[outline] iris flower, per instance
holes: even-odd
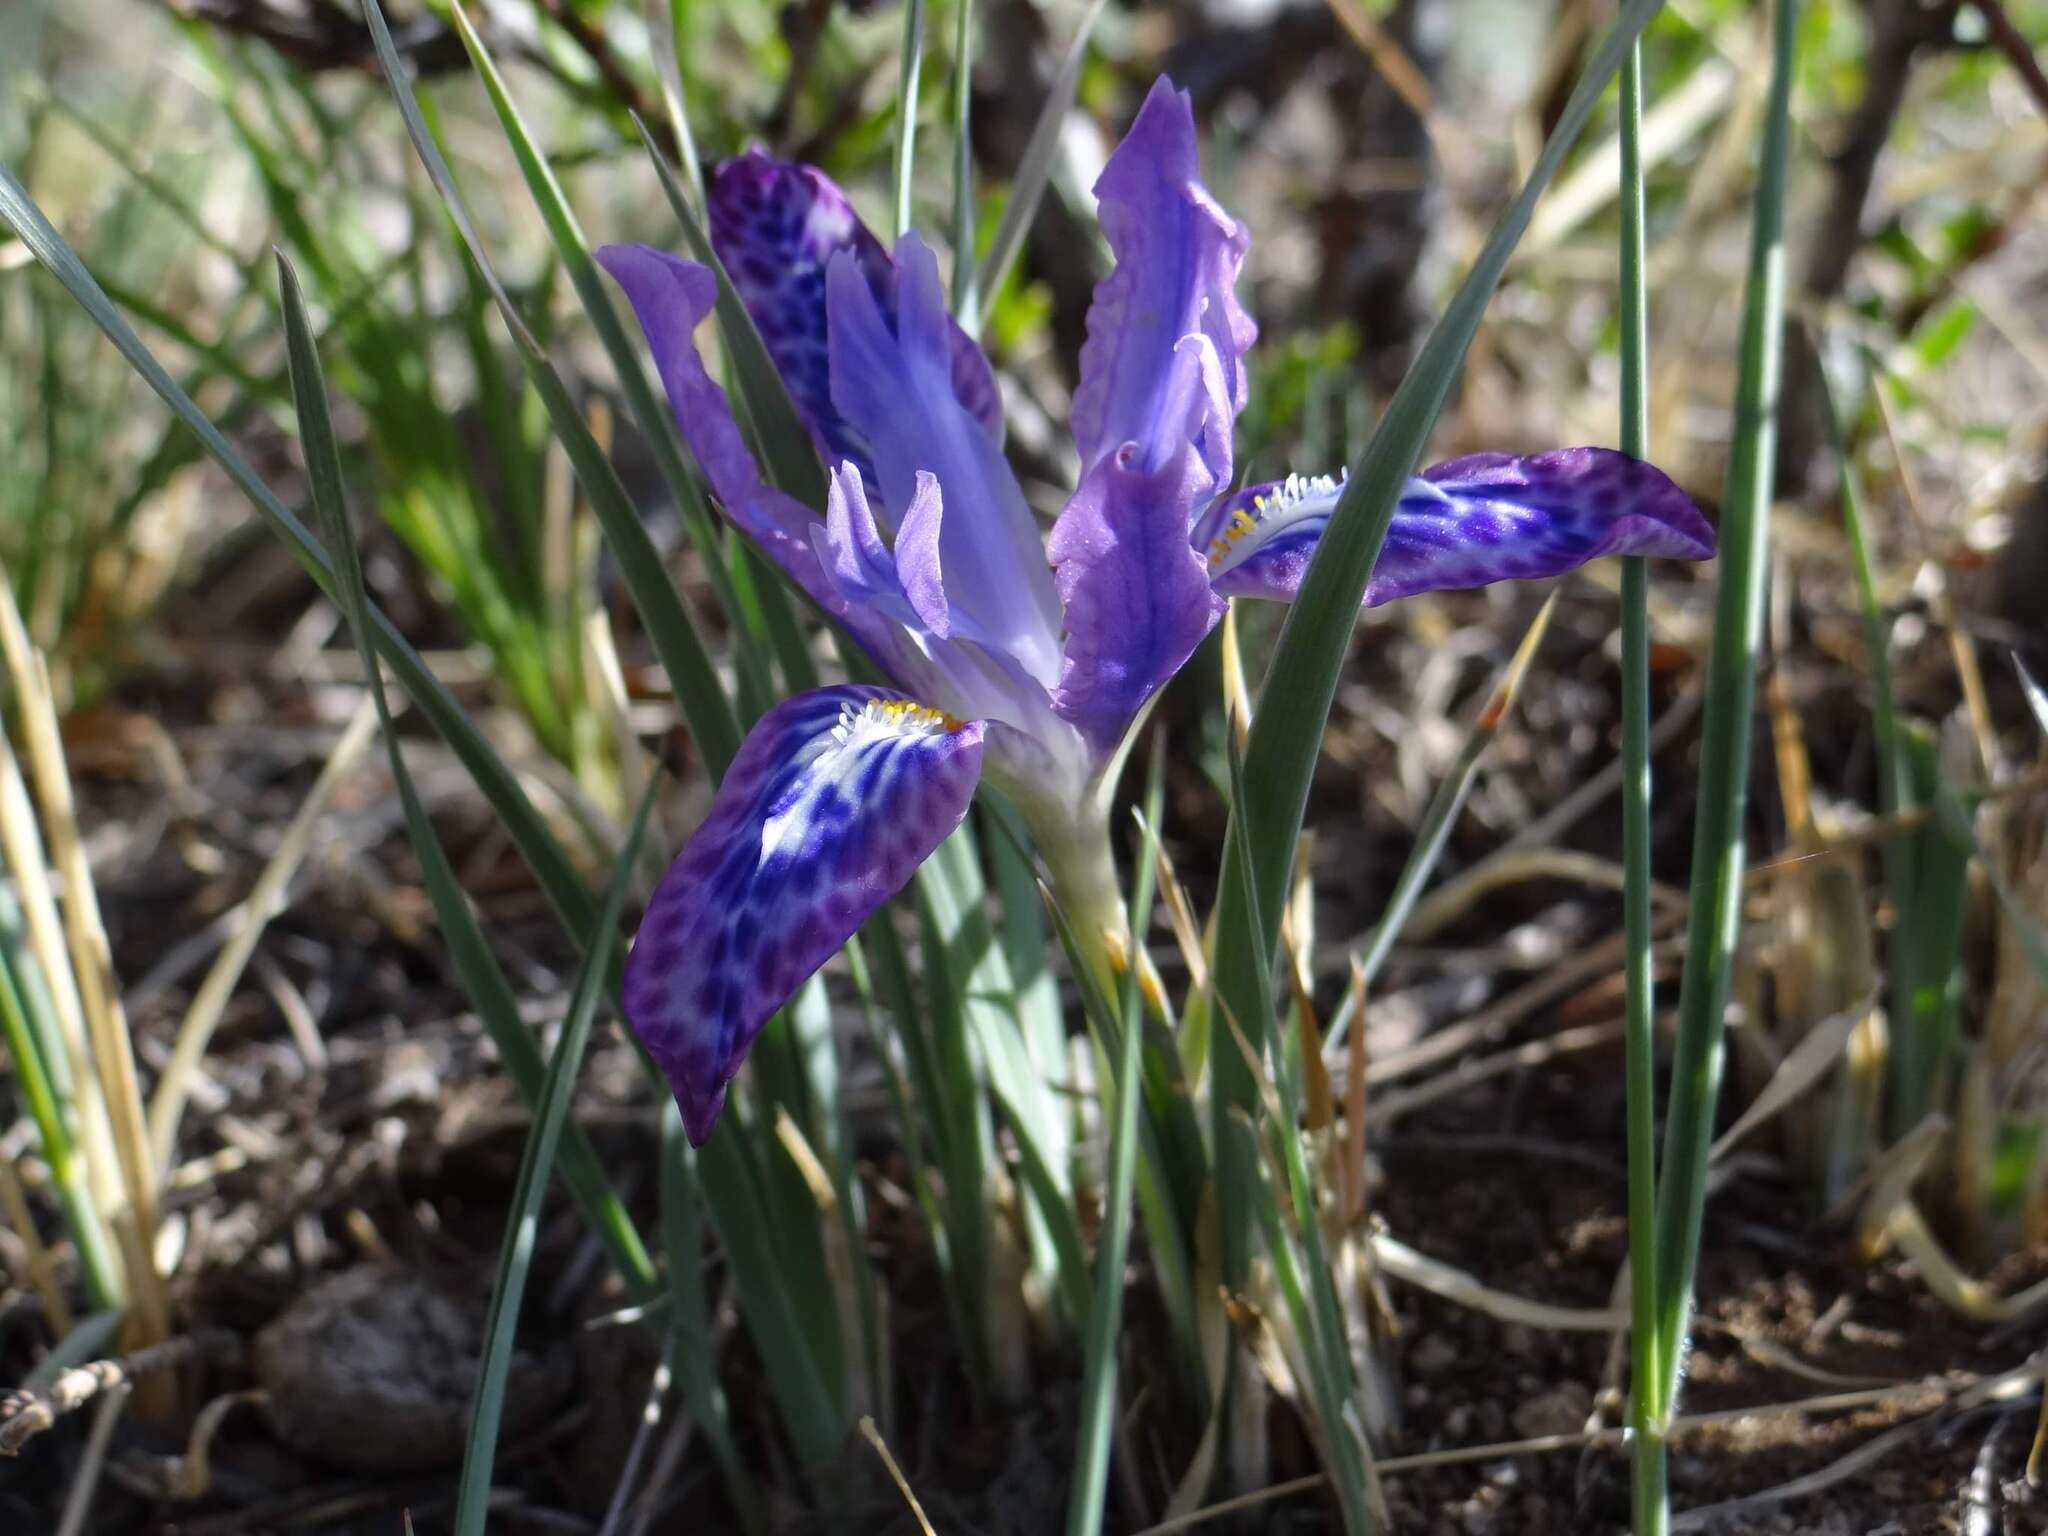
[[[1000,396],[987,358],[947,314],[935,253],[913,232],[886,251],[823,173],[753,151],[720,167],[707,190],[712,241],[830,472],[825,516],[768,485],[692,338],[717,298],[713,271],[646,246],[609,246],[599,256],[637,312],[684,436],[727,515],[866,651],[895,689],[846,684],[806,692],[768,711],[748,733],[704,820],[658,885],[625,966],[627,1021],[668,1077],[693,1143],[709,1137],[732,1079],[762,1026],[961,823],[980,780],[999,786],[1020,810],[1074,929],[1096,944],[1125,928],[1108,834],[1108,800],[1138,721],[1236,597],[1292,599],[1341,490],[1322,474],[1233,488],[1233,433],[1256,329],[1234,292],[1249,237],[1201,183],[1190,100],[1161,78],[1094,188],[1115,267],[1094,291],[1071,416],[1081,478],[1046,539],[1003,452]],[[1610,553],[1705,559],[1714,533],[1692,502],[1655,467],[1602,448],[1572,448],[1533,457],[1480,453],[1426,469],[1405,487],[1365,596],[1367,607],[1424,591],[1556,575]]]

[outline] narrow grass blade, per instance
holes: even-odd
[[[734,1293],[800,1461],[814,1472],[830,1465],[851,1426],[818,1360],[807,1346],[807,1332],[782,1273],[782,1255],[772,1239],[758,1169],[751,1164],[747,1149],[748,1132],[742,1107],[734,1104],[726,1109],[727,1120],[696,1155],[704,1175],[700,1183],[732,1275]]]
[[[65,1058],[62,1040],[48,1038],[55,1024],[47,1010],[35,1010],[23,982],[29,960],[21,941],[20,914],[10,893],[0,887],[0,1034],[6,1041],[22,1097],[38,1133],[41,1149],[77,1254],[87,1294],[95,1311],[119,1307],[121,1299],[120,1273],[99,1213],[92,1200],[74,1138],[74,1113],[57,1092],[53,1068]]]
[[[705,194],[698,154],[688,115],[683,59],[690,0],[648,0],[650,29],[656,33],[656,63],[661,82],[664,110],[675,139],[679,160],[696,201],[702,204]]]
[[[957,321],[970,336],[978,335],[980,319],[977,298],[975,232],[976,228],[974,166],[970,129],[972,80],[974,0],[956,0],[956,26],[952,91],[954,162],[951,242],[953,251],[951,305]]]
[[[1956,837],[1952,817],[1941,813],[1955,802],[1956,788],[1944,777],[1937,734],[1916,722],[1908,722],[1899,738],[1910,771],[1913,803],[1936,808],[1936,817],[1903,840],[1913,883],[1898,894],[1896,929],[1889,952],[1902,976],[1893,978],[1894,1005],[1889,1036],[1890,1118],[1894,1134],[1901,1134],[1944,1102],[1961,1042],[1957,1019],[1962,993],[1963,933],[1971,857],[1969,836]]]
[[[9,936],[15,947],[13,974],[22,1000],[31,1010],[37,1040],[48,1049],[44,1063],[60,1106],[71,1125],[95,1209],[106,1222],[121,1203],[121,1179],[110,1115],[89,1055],[82,1001],[67,956],[48,858],[27,789],[6,733],[0,730],[0,856],[18,900],[20,929]]]
[[[1724,1050],[1724,1012],[1740,917],[1744,857],[1743,812],[1746,798],[1756,661],[1760,639],[1775,458],[1784,276],[1783,207],[1800,0],[1776,0],[1773,65],[1754,214],[1733,442],[1721,526],[1719,583],[1699,776],[1690,907],[1676,1046],[1658,1191],[1656,1260],[1658,1288],[1657,1419],[1668,1424],[1676,1402],[1703,1221],[1707,1164]]]
[[[1096,1258],[1093,1299],[1087,1315],[1080,1420],[1066,1529],[1070,1536],[1097,1536],[1102,1528],[1118,1382],[1117,1347],[1123,1315],[1123,1295],[1137,1157],[1144,1013],[1140,990],[1142,946],[1151,911],[1156,867],[1156,832],[1163,802],[1163,752],[1156,737],[1146,793],[1145,843],[1136,862],[1116,1037],[1102,1042],[1114,1052],[1102,1230]]]
[[[1226,846],[1215,968],[1215,989],[1244,1027],[1263,1036],[1268,997],[1257,990],[1257,976],[1270,968],[1295,840],[1306,810],[1308,787],[1358,608],[1400,492],[1421,454],[1491,295],[1543,189],[1554,175],[1633,41],[1659,7],[1659,0],[1626,0],[1614,25],[1590,58],[1523,190],[1507,209],[1392,400],[1351,474],[1282,631],[1269,674],[1289,681],[1263,699],[1245,753],[1246,813],[1252,818],[1243,839]],[[1222,1029],[1212,1036],[1212,1074],[1225,1273],[1232,1282],[1241,1278],[1249,1255],[1248,1170],[1229,1152],[1231,1111],[1249,1107],[1251,1086],[1245,1061]],[[1230,864],[1241,855],[1255,859],[1247,879],[1238,879]],[[1254,895],[1263,918],[1254,926],[1245,894]]]
[[[485,1330],[484,1345],[458,1487],[454,1527],[459,1536],[485,1536],[489,1510],[490,1483],[521,1304],[538,1233],[541,1204],[564,1125],[569,1121],[576,1081],[608,977],[626,890],[632,878],[660,776],[655,776],[641,802],[577,972],[559,1041],[551,1058],[519,1170]]]
[[[1036,1158],[1052,1182],[1053,1198],[1040,1191],[1032,1177],[1034,1200],[1028,1223],[1040,1272],[1048,1281],[1066,1266],[1056,1226],[1073,1223],[1070,1165],[1072,1141],[1072,1112],[1053,1088],[1066,1074],[1066,1031],[1057,981],[1050,964],[1036,873],[1010,807],[996,804],[995,793],[983,788],[982,844],[986,849],[1001,912],[1000,935],[1008,961],[1010,989],[1004,1024],[985,1045],[991,1087],[1012,1123],[1022,1121],[1029,1148],[1020,1147],[1027,1161]],[[1081,1295],[1086,1296],[1086,1272],[1081,1273]]]
[[[2048,691],[2036,679],[2016,652],[2011,654],[2012,663],[2031,713],[2042,732],[2048,735]]]
[[[1250,1178],[1250,1206],[1304,1355],[1316,1417],[1323,1429],[1319,1445],[1349,1536],[1371,1536],[1377,1527],[1367,1498],[1369,1471],[1347,1414],[1351,1369],[1340,1322],[1321,1293],[1311,1294],[1310,1284],[1327,1289],[1331,1274],[1320,1241],[1320,1225],[1299,1164],[1301,1115],[1298,1088],[1285,1068],[1289,1052],[1279,1043],[1263,1056],[1224,993],[1218,992],[1218,1005],[1224,1014],[1216,1034],[1235,1050],[1254,1095],[1252,1107],[1233,1110],[1225,1131],[1238,1142],[1234,1151]],[[1261,893],[1252,888],[1253,862],[1245,844],[1252,818],[1248,812],[1245,756],[1231,730],[1226,735],[1231,814],[1228,837],[1239,846],[1226,850],[1225,873],[1239,883],[1238,897],[1252,922],[1261,922]],[[1280,1197],[1263,1170],[1259,1147],[1261,1126],[1280,1168],[1302,1241],[1313,1243],[1306,1282],[1283,1217]],[[1270,948],[1252,957],[1258,998],[1272,997]],[[1264,1076],[1268,1063],[1276,1068],[1273,1082]]]
[[[1080,76],[1094,29],[1108,0],[1091,0],[1053,80],[1014,177],[990,249],[981,262],[978,282],[984,323],[997,300],[1047,190],[1065,121],[1075,102]]]
[[[154,1261],[158,1216],[157,1171],[150,1151],[131,1034],[120,997],[96,888],[77,820],[74,794],[46,658],[30,641],[6,570],[0,567],[0,671],[12,684],[14,718],[23,738],[24,756],[34,787],[51,868],[62,883],[61,907],[66,953],[42,953],[38,959],[46,976],[67,963],[76,986],[89,1053],[86,1069],[97,1084],[111,1129],[119,1199],[105,1211],[115,1240],[123,1251],[132,1342],[147,1346],[169,1335],[168,1301]],[[157,1412],[166,1407],[160,1388],[150,1388]],[[74,1072],[74,1082],[81,1085],[86,1072]],[[13,779],[12,754],[5,776]],[[16,880],[30,878],[17,866]],[[22,841],[10,832],[10,846]]]
[[[988,920],[971,828],[964,826],[945,841],[918,873],[915,892],[923,940],[924,1011],[918,1086],[923,1113],[933,1122],[933,1147],[942,1186],[949,1242],[948,1282],[968,1331],[961,1341],[978,1388],[993,1386],[995,1318],[989,1281],[995,1239],[988,1190],[995,1149],[984,1076],[971,1042],[976,1031],[1005,1026],[981,1017],[1007,987],[1007,967]]]
[[[499,278],[432,133],[423,118],[377,0],[364,0],[364,11],[381,64],[415,148],[470,257],[489,287],[593,510],[617,556],[619,568],[700,750],[720,771],[738,749],[739,727],[732,706],[695,624],[665,569],[617,474],[538,338],[522,319]]]
[[[566,272],[612,364],[631,412],[678,505],[691,538],[729,613],[734,603],[720,554],[718,537],[696,478],[689,470],[673,419],[650,385],[560,183],[526,125],[493,60],[461,4],[450,6],[452,21],[478,75]]]
[[[1838,467],[1838,491],[1865,638],[1872,692],[1872,725],[1878,759],[1879,803],[1882,814],[1892,817],[1921,803],[1910,733],[1900,716],[1890,663],[1891,622],[1880,603],[1860,481],[1825,364],[1815,370],[1829,436]],[[1892,1018],[1902,1025],[1913,1017],[1920,986],[1916,968],[1921,952],[1917,931],[1905,919],[1924,900],[1923,853],[1929,846],[1926,831],[1884,840],[1882,856],[1886,885],[1899,917],[1889,938],[1886,956]],[[1892,1123],[1900,1132],[1918,1123],[1924,1103],[1917,1084],[1908,1092],[1899,1087],[1922,1069],[1916,1043],[1901,1033],[1893,1037],[1887,1060],[1893,1083]]]
[[[677,1108],[671,1100],[662,1110],[659,1196],[671,1302],[671,1362],[689,1412],[710,1443],[730,1498],[750,1533],[764,1529],[760,1501],[734,1443],[727,1401],[716,1372],[716,1350],[711,1328],[712,1310],[704,1281],[703,1196],[698,1187],[695,1153],[688,1143]]]
[[[1648,566],[1641,556],[1622,560],[1621,610],[1622,782],[1624,885],[1624,976],[1628,1197],[1631,1298],[1631,1359],[1632,1499],[1635,1536],[1660,1536],[1669,1528],[1668,1457],[1657,1409],[1658,1334],[1655,1229],[1654,1019],[1653,996]],[[1644,182],[1641,143],[1643,103],[1640,42],[1632,45],[1622,68],[1620,98],[1620,278],[1619,303],[1621,394],[1620,447],[1635,458],[1648,457],[1648,349]]]
[[[811,1144],[830,1150],[835,1135],[837,1062],[821,982],[815,977],[767,1023],[748,1058],[756,1113],[749,1121],[748,1151],[761,1197],[765,1234],[782,1264],[783,1282],[803,1331],[802,1344],[849,1420],[862,1411],[856,1391],[867,1353],[862,1348],[867,1315],[858,1307],[842,1306],[842,1296],[860,1284],[861,1269],[845,1262],[835,1276],[831,1248],[842,1241],[858,1250],[866,1239],[845,1220],[847,1209],[826,1212],[792,1144],[809,1163],[817,1160]],[[846,1314],[854,1314],[855,1329],[850,1333],[841,1323]],[[839,1189],[827,1177],[828,1195],[836,1203]],[[789,1140],[784,1122],[797,1133]]]
[[[357,548],[349,522],[323,373],[296,274],[281,253],[277,260],[291,374],[312,499],[339,577],[340,603],[355,638],[386,745],[403,814],[455,971],[525,1100],[539,1111],[546,1070],[529,1030],[520,1017],[512,990],[490,949],[421,802],[398,739],[380,668],[371,649],[368,602]],[[655,1269],[621,1200],[608,1183],[593,1147],[573,1121],[562,1144],[560,1161],[564,1182],[636,1301],[654,1294]]]
[[[912,193],[915,165],[915,140],[924,48],[925,0],[905,0],[904,23],[899,60],[899,85],[895,122],[895,139],[892,183],[894,190],[892,242],[913,229]]]

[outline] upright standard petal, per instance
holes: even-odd
[[[892,295],[893,324],[870,289],[854,256],[835,256],[827,275],[832,396],[839,413],[866,448],[875,487],[885,508],[909,530],[922,475],[934,476],[944,496],[943,522],[936,528],[936,570],[926,573],[944,584],[945,633],[1006,652],[1040,682],[1050,682],[1058,666],[1058,606],[1038,527],[996,439],[954,396],[948,369],[948,320],[933,253],[913,234],[898,245]]]
[[[766,1020],[843,944],[865,918],[904,886],[919,865],[964,818],[980,772],[984,730],[886,690],[846,685],[801,694],[769,711],[750,731],[713,801],[710,813],[664,876],[650,903],[624,968],[623,997],[627,1021],[672,1085],[691,1143],[702,1145],[714,1126],[731,1080]]]
[[[1191,512],[1216,485],[1190,427],[1227,409],[1218,363],[1205,337],[1190,335],[1173,358],[1167,395],[1182,426],[1179,448],[1160,465],[1150,464],[1137,441],[1128,442],[1089,469],[1055,525],[1049,546],[1068,631],[1054,709],[1081,731],[1099,755],[1114,751],[1137,713],[1184,662],[1221,616],[1224,602],[1212,590],[1205,559],[1188,543]]]
[[[1183,426],[1166,399],[1176,348],[1191,333],[1207,337],[1222,370],[1229,411],[1201,424],[1201,453],[1216,485],[1231,479],[1231,428],[1247,397],[1243,357],[1256,338],[1256,328],[1234,295],[1236,280],[1249,243],[1245,229],[1216,203],[1200,180],[1195,128],[1190,100],[1162,76],[1096,184],[1100,224],[1115,256],[1115,267],[1094,292],[1073,406],[1074,435],[1085,471],[1103,457],[1135,441],[1142,468],[1158,471],[1179,447],[1174,437]]]
[[[1637,555],[1692,560],[1710,559],[1715,550],[1715,531],[1689,497],[1657,467],[1612,450],[1576,447],[1530,457],[1491,453],[1471,455],[1427,469],[1404,488],[1367,588],[1366,607],[1425,591],[1478,587],[1502,580],[1554,577],[1604,555]],[[1218,593],[1289,600],[1296,593],[1342,489],[1334,479],[1293,477],[1240,491],[1201,518],[1197,532]]]
[[[862,445],[832,400],[827,339],[826,273],[833,257],[844,251],[854,262],[892,329],[896,323],[892,263],[887,252],[860,220],[842,190],[815,167],[776,160],[757,148],[717,168],[707,193],[711,241],[829,465],[849,458],[869,469]],[[1000,441],[1002,430],[1001,406],[992,371],[976,342],[948,320],[946,342],[951,389],[962,407]]]

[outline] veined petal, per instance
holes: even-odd
[[[599,261],[624,290],[645,333],[683,436],[732,519],[809,589],[814,586],[815,567],[808,534],[814,515],[795,499],[767,485],[734,418],[725,391],[709,377],[696,350],[693,334],[715,305],[717,286],[711,269],[643,245],[609,245],[597,252]]]
[[[1223,371],[1228,412],[1200,424],[1202,455],[1216,484],[1228,483],[1231,471],[1231,428],[1247,397],[1243,357],[1255,339],[1256,328],[1235,297],[1235,282],[1249,243],[1246,230],[1217,204],[1200,180],[1195,128],[1190,100],[1162,76],[1095,185],[1101,227],[1117,263],[1094,292],[1073,406],[1074,434],[1084,468],[1133,441],[1146,470],[1158,470],[1173,455],[1184,422],[1165,397],[1176,349],[1184,336],[1205,335]]]
[[[858,468],[849,461],[831,471],[828,482],[828,501],[826,522],[812,525],[811,535],[819,560],[836,589],[850,602],[862,604],[907,627],[917,624],[917,616],[904,591],[893,556],[874,519]]]
[[[960,716],[1007,722],[1025,732],[1056,735],[1069,729],[1052,714],[1045,685],[1026,673],[1006,653],[955,627],[940,579],[937,543],[941,520],[941,492],[934,477],[923,473],[892,552],[879,531],[856,466],[848,461],[833,472],[829,483],[827,521],[811,530],[820,563],[844,600],[865,614],[879,614],[891,622],[895,649],[889,660],[891,673],[921,696]]]
[[[885,689],[843,685],[804,693],[770,710],[750,731],[716,795],[710,813],[659,883],[626,963],[622,993],[627,1021],[671,1084],[693,1145],[708,1138],[724,1102],[727,1087],[764,1023],[916,869],[964,817],[980,773],[984,725],[959,721]]]
[[[1100,754],[1114,750],[1134,716],[1183,663],[1221,616],[1224,604],[1212,589],[1205,560],[1188,542],[1191,511],[1214,489],[1215,481],[1190,432],[1183,432],[1179,449],[1160,466],[1151,465],[1135,440],[1097,461],[1055,523],[1049,546],[1067,629],[1062,671],[1053,699],[1055,710],[1080,730]],[[1174,359],[1168,397],[1178,401],[1179,420],[1201,420],[1212,414],[1220,385],[1214,353],[1204,337],[1188,336]]]
[[[944,584],[943,549],[944,509],[942,492],[935,475],[919,470],[911,500],[901,519],[894,553],[898,578],[909,602],[926,628],[940,637],[955,637],[954,617]],[[985,643],[988,636],[962,635]]]
[[[836,255],[827,273],[832,398],[842,417],[865,449],[881,502],[907,526],[923,472],[936,478],[945,499],[943,525],[937,530],[937,552],[953,628],[1005,651],[1042,683],[1051,681],[1058,664],[1058,606],[1038,527],[996,439],[957,401],[948,372],[948,327],[935,257],[914,234],[898,243],[891,323],[852,254]]]
[[[1711,558],[1716,548],[1715,531],[1689,497],[1659,469],[1611,449],[1573,447],[1527,458],[1486,452],[1436,465],[1407,482],[1365,594],[1366,607],[1425,591],[1478,587],[1502,580],[1553,577],[1605,555],[1637,555],[1692,560]],[[1335,479],[1294,477],[1244,489],[1204,514],[1197,529],[1217,593],[1291,600],[1342,490]]]
[[[840,621],[889,673],[908,686],[923,687],[929,673],[897,627],[904,615],[892,610],[881,589],[870,590],[833,568],[836,556],[810,508],[765,483],[722,389],[710,379],[695,348],[694,333],[716,301],[716,278],[708,268],[644,246],[615,245],[602,248],[597,257],[625,291],[646,334],[681,432],[730,518],[828,613]]]
[[[869,470],[860,442],[832,400],[827,339],[826,272],[833,257],[843,251],[855,262],[892,330],[896,322],[892,260],[833,181],[811,166],[775,160],[757,147],[716,169],[707,192],[711,241],[829,465],[851,458]],[[960,405],[1000,441],[1002,430],[1001,402],[990,365],[974,341],[948,320],[947,347],[951,388]]]

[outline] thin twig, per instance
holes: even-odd
[[[22,1184],[12,1158],[0,1154],[0,1214],[20,1239],[25,1250],[27,1276],[41,1303],[53,1335],[60,1338],[71,1331],[73,1320],[49,1249],[35,1225]]]
[[[100,1360],[66,1371],[44,1390],[15,1390],[0,1397],[0,1455],[15,1456],[32,1437],[51,1428],[58,1418],[81,1407],[103,1393],[126,1386],[151,1373],[174,1368],[196,1358],[232,1354],[239,1346],[234,1334],[216,1328],[174,1338],[118,1358]]]
[[[279,841],[278,846],[238,910],[237,924],[193,997],[178,1030],[169,1064],[161,1075],[147,1113],[152,1161],[167,1176],[173,1164],[177,1131],[193,1077],[225,1009],[270,921],[285,909],[287,890],[312,846],[314,834],[336,788],[357,766],[376,734],[378,715],[367,693]]]
[[[1999,0],[1970,0],[1984,20],[1993,41],[2005,55],[2026,86],[2038,109],[2044,116],[2048,116],[2048,74],[2044,72],[2029,42],[2009,18]]]
[[[859,1422],[860,1431],[873,1447],[908,1506],[923,1536],[937,1536],[935,1531],[902,1471],[878,1430],[872,1417],[863,1416]]]
[[[111,1438],[131,1389],[128,1384],[122,1383],[103,1402],[94,1422],[78,1469],[72,1478],[56,1536],[81,1536],[90,1513],[101,1475],[107,1464],[107,1453]]]

